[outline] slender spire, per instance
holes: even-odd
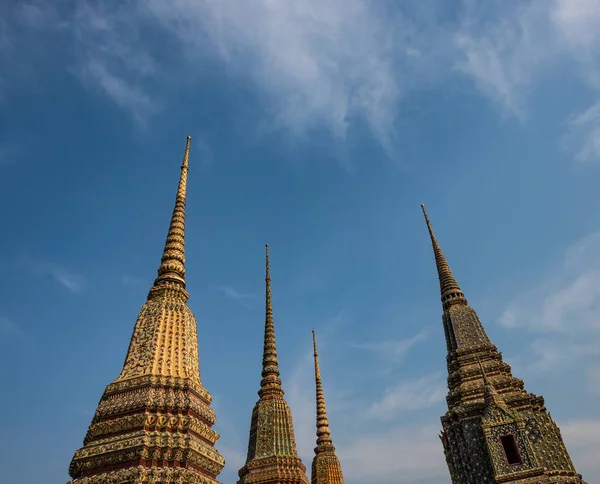
[[[154,283],[155,286],[170,282],[178,284],[185,289],[186,284],[185,277],[185,259],[184,246],[186,193],[187,189],[187,178],[189,166],[189,154],[191,138],[188,135],[182,164],[180,178],[176,196],[175,204],[168,233],[165,244],[160,266],[158,270],[158,276]]]
[[[426,211],[424,204],[420,204],[426,221],[432,244],[439,278],[442,304],[444,310],[455,304],[467,305],[467,301],[464,295],[452,273],[446,259],[436,238]]]
[[[317,447],[314,449],[316,454],[326,450],[332,450],[327,448],[328,446],[332,446],[332,439],[326,409],[324,394],[322,386],[319,362],[317,348],[315,330],[312,331],[314,355],[315,369],[316,391],[316,409],[317,413],[316,417],[317,435]]]
[[[492,405],[498,406],[504,410],[508,411],[506,404],[502,398],[498,393],[492,383],[488,379],[483,366],[480,359],[477,358],[481,373],[483,378],[484,384],[484,403],[486,407]]]
[[[262,368],[262,375],[261,388],[258,395],[262,397],[265,394],[274,392],[283,394],[283,390],[281,386],[280,373],[278,363],[272,303],[271,284],[269,256],[269,246],[267,243],[265,247],[266,261],[266,275],[265,279],[266,285],[266,307],[264,341]]]

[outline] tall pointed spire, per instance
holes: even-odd
[[[191,136],[187,136],[187,138],[176,197],[175,204],[172,215],[168,233],[161,259],[161,264],[158,270],[158,276],[154,284],[156,286],[170,282],[176,283],[185,289],[186,284],[185,277],[185,215],[187,188],[187,181],[189,166],[189,156]]]
[[[316,391],[316,404],[317,418],[316,422],[317,426],[317,447],[314,453],[318,453],[326,449],[327,444],[332,445],[332,441],[326,409],[325,399],[322,386],[319,362],[317,348],[315,330],[312,331],[313,341],[315,371]]]
[[[139,483],[144,484],[159,482],[163,484],[188,483],[218,484],[217,477],[224,466],[224,459],[215,447],[220,435],[212,428],[216,421],[214,410],[210,406],[212,397],[202,384],[200,377],[196,318],[187,304],[188,294],[185,289],[184,250],[185,206],[190,139],[188,135],[174,209],[157,277],[138,316],[121,373],[118,378],[106,387],[81,448],[74,455],[69,471],[73,479],[72,484]]]
[[[264,341],[262,363],[262,373],[261,387],[258,392],[259,398],[252,411],[247,457],[245,465],[237,472],[240,478],[237,484],[271,484],[275,483],[296,484],[308,484],[305,467],[298,455],[295,438],[291,411],[284,397],[284,392],[281,384],[277,353],[273,315],[269,255],[269,247],[267,243],[265,250],[266,266],[265,284],[266,282]]]
[[[440,286],[442,304],[444,310],[452,305],[457,304],[467,305],[467,301],[451,271],[447,261],[436,238],[426,210],[424,204],[420,204],[426,221],[432,244],[437,268]]]
[[[315,371],[316,393],[316,410],[317,446],[314,450],[315,454],[312,465],[312,475],[311,484],[343,484],[344,482],[340,461],[335,453],[335,448],[333,444],[327,414],[324,394],[322,386],[315,331],[312,330]]]
[[[269,245],[265,244],[265,282],[266,286],[265,297],[265,318],[264,339],[262,369],[262,375],[261,388],[258,394],[261,396],[266,393],[279,392],[283,394],[283,390],[281,386],[280,373],[278,363],[272,302],[271,284],[269,254]]]
[[[558,429],[546,410],[543,398],[525,391],[523,381],[514,377],[508,364],[504,362],[501,354],[489,338],[476,312],[468,303],[453,275],[435,236],[425,208],[421,205],[433,247],[439,279],[443,306],[442,320],[447,344],[448,394],[446,398],[448,410],[441,420],[443,428],[441,439],[452,482],[456,484],[478,484],[482,482],[500,482],[525,483],[552,480],[562,484],[585,484],[580,475],[576,473]]]

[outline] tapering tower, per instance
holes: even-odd
[[[489,338],[474,309],[470,307],[464,294],[453,275],[435,236],[425,209],[422,205],[433,248],[439,278],[443,311],[443,324],[447,345],[448,393],[447,397],[448,411],[441,419],[443,430],[440,436],[453,484],[482,484],[491,483],[534,484],[551,483],[585,484],[575,469],[561,436],[560,430],[546,409],[543,398],[525,391],[523,381],[513,377],[510,366],[504,362],[501,354]]]
[[[258,393],[259,399],[254,408],[252,414],[248,450],[246,463],[240,470],[238,484],[308,484],[305,467],[298,455],[295,440],[291,411],[285,399],[280,377],[278,362],[273,315],[269,258],[269,248],[267,244],[266,249],[266,309],[261,387]]]
[[[83,447],[76,452],[70,466],[71,484],[142,484],[149,483],[172,484],[184,482],[188,484],[214,484],[218,482],[216,478],[224,466],[224,459],[214,447],[219,436],[212,428],[216,420],[214,412],[210,407],[212,397],[203,386],[200,379],[196,319],[187,304],[189,295],[186,291],[184,241],[186,193],[190,140],[188,136],[173,213],[157,277],[139,314],[120,376],[106,387],[85,438]]]
[[[317,446],[314,450],[315,454],[312,464],[312,473],[311,484],[344,484],[344,481],[340,462],[336,454],[331,435],[322,385],[319,361],[318,356],[315,332],[313,330],[313,341],[315,372],[316,390],[316,408]]]

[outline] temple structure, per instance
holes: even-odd
[[[261,386],[258,392],[259,398],[252,412],[248,449],[246,463],[239,471],[238,484],[308,484],[305,466],[298,455],[294,433],[291,411],[284,397],[278,362],[273,314],[269,257],[269,248],[267,244],[266,249],[266,315],[265,320]]]
[[[325,402],[321,379],[315,332],[313,330],[313,342],[315,371],[316,393],[316,406],[317,446],[314,450],[315,454],[312,464],[312,473],[311,484],[344,484],[343,476],[340,462],[336,454],[331,435]]]
[[[546,409],[543,398],[525,391],[523,381],[513,377],[510,366],[503,361],[501,354],[489,338],[474,309],[469,306],[466,298],[453,275],[435,236],[424,206],[422,206],[432,244],[440,284],[443,313],[443,323],[447,346],[448,392],[447,399],[448,411],[441,419],[443,430],[440,436],[453,484],[485,484],[489,483],[536,484],[556,483],[567,484],[586,484],[576,471],[561,436],[560,430]]]
[[[120,376],[106,387],[80,449],[76,451],[69,469],[73,484],[215,484],[226,462],[214,446],[220,437],[212,428],[217,420],[211,406],[212,397],[204,387],[200,377],[196,319],[187,304],[184,243],[186,197],[190,142],[188,137],[172,216],[157,276],[137,319]],[[545,407],[543,398],[525,391],[523,380],[515,378],[496,347],[490,340],[474,309],[470,307],[441,250],[424,207],[422,207],[431,239],[440,285],[447,353],[448,383],[447,412],[441,419],[443,429],[440,437],[453,484],[585,484],[573,465],[558,428]],[[298,454],[291,411],[284,397],[278,362],[272,301],[268,244],[266,250],[266,284],[264,340],[259,398],[252,412],[247,457],[239,473],[238,484],[309,484],[306,469]],[[313,331],[316,396],[316,444],[310,484],[344,484],[344,478],[331,436],[321,378],[316,339]]]
[[[217,419],[210,406],[212,398],[201,382],[199,368],[197,327],[194,315],[187,304],[189,296],[186,290],[184,242],[186,191],[190,142],[188,136],[173,213],[157,277],[139,314],[120,376],[106,387],[85,438],[83,447],[75,453],[70,466],[71,484],[134,484],[157,483],[215,484],[225,462],[214,446],[220,436],[211,428]]]

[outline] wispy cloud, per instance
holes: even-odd
[[[0,168],[5,167],[14,163],[18,155],[19,151],[13,146],[9,146],[5,144],[0,144]],[[1,82],[1,77],[0,80]]]
[[[448,472],[439,440],[439,428],[433,425],[421,426],[402,425],[394,427],[383,433],[375,434],[368,432],[362,434],[348,442],[337,446],[337,451],[343,466],[345,476],[351,476],[354,481],[372,484],[397,482],[399,476],[408,482],[421,482],[426,479],[441,478],[446,482],[448,478]]]
[[[396,340],[387,340],[376,342],[361,343],[352,345],[356,348],[371,351],[376,356],[384,359],[391,365],[396,365],[400,363],[414,346],[426,340],[427,335],[427,331],[421,331],[414,336],[409,338]]]
[[[480,91],[502,108],[505,113],[513,115],[522,120],[526,118],[528,109],[527,96],[537,80],[543,76],[546,68],[559,62],[570,62],[575,65],[580,79],[600,96],[600,68],[597,62],[597,56],[600,51],[600,9],[596,0],[554,0],[542,1],[530,0],[509,5],[505,2],[465,2],[461,27],[455,35],[456,44],[463,57],[456,62],[457,68],[472,78]],[[564,141],[576,151],[576,158],[583,162],[600,161],[600,130],[599,109],[596,103],[567,121],[568,129]],[[494,20],[488,20],[491,14]]]
[[[207,66],[220,65],[230,80],[251,84],[266,113],[256,124],[259,130],[283,129],[299,137],[325,128],[337,141],[344,141],[351,126],[366,126],[387,152],[393,153],[404,101],[413,93],[433,87],[445,87],[457,74],[472,79],[477,89],[509,115],[525,121],[531,109],[528,96],[550,67],[562,64],[576,67],[569,70],[596,94],[600,94],[600,68],[596,60],[600,49],[600,10],[595,0],[530,0],[515,2],[464,0],[456,12],[458,20],[448,19],[446,1],[410,0],[390,9],[388,3],[363,0],[345,0],[289,2],[220,0],[126,1],[88,0],[58,7],[39,0],[30,0],[0,11],[13,25],[0,38],[0,55],[12,65],[21,58],[22,36],[28,37],[27,46],[42,50],[49,42],[50,34],[69,42],[70,50],[62,55],[65,67],[132,116],[142,126],[171,101],[167,96],[184,85],[197,85],[205,77]],[[565,143],[577,152],[576,158],[585,162],[600,161],[600,127],[595,99],[584,111],[578,106],[566,122],[569,131]]]
[[[144,283],[144,279],[140,277],[129,274],[123,274],[121,277],[121,282],[122,284],[127,286],[136,287],[141,285]]]
[[[85,290],[87,283],[86,279],[82,275],[72,272],[64,267],[54,262],[38,259],[34,259],[28,257],[24,259],[24,264],[28,267],[31,272],[39,277],[49,278],[59,285],[74,293],[80,293]]]
[[[4,317],[0,317],[0,333],[11,334],[21,334],[22,330],[21,326],[11,319]]]
[[[228,298],[240,304],[245,307],[250,307],[250,302],[256,298],[255,294],[248,293],[240,291],[230,286],[220,286],[218,289]]]
[[[392,386],[387,388],[382,399],[373,403],[368,410],[368,415],[373,418],[384,420],[393,420],[404,412],[424,409],[436,404],[442,402],[446,393],[446,387],[445,382],[441,374],[435,373],[412,380],[401,380]]]
[[[526,368],[527,372],[542,372],[577,364],[600,356],[600,232],[596,232],[582,239],[566,250],[562,262],[549,270],[539,285],[528,290],[521,291],[521,295],[507,307],[498,322],[507,329],[525,329],[536,335],[531,344],[531,352],[535,358],[535,362],[527,362]]]
[[[102,0],[78,2],[75,8],[49,6],[36,0],[29,0],[18,17],[21,24],[39,33],[60,30],[72,43],[71,69],[89,86],[96,88],[142,123],[160,108],[161,100],[156,87],[197,81],[204,76],[207,60],[220,62],[232,77],[253,83],[269,117],[261,122],[269,129],[284,128],[298,137],[323,127],[339,140],[345,139],[349,127],[354,123],[365,124],[388,153],[393,149],[398,106],[407,92],[421,88],[438,76],[440,65],[447,65],[446,40],[451,33],[435,24],[436,8],[424,8],[421,1],[408,2],[392,13],[382,4],[359,0],[284,2],[253,0],[240,3],[234,0],[174,0],[167,4],[159,0],[122,2],[118,5]],[[164,44],[174,41],[180,44],[165,55]],[[156,43],[157,32],[166,41]]]
[[[590,366],[587,371],[587,391],[592,394],[600,395],[600,364],[596,364]]]
[[[600,420],[592,419],[579,419],[577,420],[570,420],[563,422],[559,422],[561,433],[572,457],[576,459],[578,465],[578,469],[584,476],[596,475],[600,467],[600,461],[597,456],[600,455]]]
[[[600,232],[595,232],[585,237],[566,250],[561,264],[553,268],[539,285],[525,292],[523,296],[509,305],[500,318],[499,323],[507,328],[524,327],[536,332],[546,333],[550,332],[571,333],[578,331],[600,329]]]
[[[564,138],[566,146],[577,146],[576,153],[576,159],[582,163],[594,163],[600,161],[600,101],[591,106],[585,111],[575,116],[568,121],[568,127],[569,129]]]

